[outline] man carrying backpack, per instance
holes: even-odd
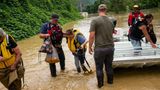
[[[66,34],[68,47],[74,56],[75,60],[75,65],[78,73],[82,72],[81,71],[81,69],[82,68],[84,72],[88,71],[89,70],[85,67],[84,63],[86,59],[85,57],[86,47],[87,42],[88,42],[84,36],[79,30],[75,29],[70,29],[66,31]],[[86,61],[88,65],[89,65],[87,61]],[[80,69],[80,64],[81,66],[81,67]]]
[[[145,37],[152,47],[152,48],[156,48],[157,46],[155,44],[156,40],[154,40],[150,34],[149,29],[151,27],[148,27],[150,24],[153,18],[153,16],[151,15],[147,15],[141,20],[143,21],[138,21],[135,25],[135,26],[131,28],[130,36],[132,47],[133,45],[134,50],[142,50],[141,43],[142,38]],[[140,51],[135,51],[134,53],[135,55],[139,55],[140,53]]]
[[[42,25],[40,33],[39,37],[40,35],[40,39],[41,38],[45,39],[50,38],[51,40],[52,45],[55,47],[58,53],[58,54],[60,61],[60,66],[62,71],[65,70],[65,58],[63,50],[61,45],[63,36],[62,28],[61,27],[58,23],[59,16],[56,14],[52,14],[51,18],[51,22],[48,22]],[[51,74],[52,77],[56,77],[57,76],[56,73],[56,67],[55,63],[51,63],[49,64],[50,68]]]
[[[22,83],[21,82],[21,78],[24,77],[24,68],[22,64],[21,55],[22,55],[20,50],[17,44],[14,39],[11,35],[7,35],[3,30],[4,29],[0,28],[0,82],[9,90],[21,90]]]

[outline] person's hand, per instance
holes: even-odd
[[[45,34],[45,38],[51,37],[50,36],[50,34]]]
[[[93,52],[93,48],[91,47],[89,47],[89,54],[93,55],[92,54]]]
[[[84,44],[83,43],[80,47],[81,49],[85,48]]]
[[[113,34],[117,34],[117,30],[114,29]]]
[[[0,61],[3,61],[4,59],[1,55],[0,57]]]
[[[151,44],[152,48],[156,48],[158,47],[154,44]]]
[[[16,65],[14,64],[13,64],[10,69],[12,71],[14,71],[16,69]]]

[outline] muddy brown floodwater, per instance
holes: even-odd
[[[38,59],[38,50],[42,44],[42,40],[37,36],[35,36],[28,39],[18,42],[19,46],[20,47],[23,54],[23,58],[26,69],[25,76],[25,84],[26,84],[23,90],[98,90],[97,85],[95,74],[95,67],[93,57],[87,53],[87,59],[89,62],[92,68],[93,72],[92,74],[84,74],[82,73],[78,74],[75,69],[74,60],[72,55],[68,49],[66,44],[65,38],[63,41],[63,45],[66,58],[66,69],[63,73],[60,69],[59,64],[55,64],[57,65],[57,72],[58,76],[55,78],[51,77],[49,69],[49,65],[44,60],[45,54],[41,54],[40,58],[41,62]],[[105,83],[104,87],[99,90],[160,90],[160,82],[159,84],[160,78],[160,66],[153,66],[155,67],[141,68],[116,68],[115,71],[115,76],[114,83],[113,85],[109,85]],[[160,9],[155,9],[157,10],[147,10],[143,12],[148,13],[153,13],[154,17],[153,25],[154,23],[155,27],[155,29],[157,34],[157,36],[159,36],[160,24]],[[89,27],[88,27],[92,18],[88,18],[78,22],[75,26],[75,27],[80,28],[83,33],[85,33],[88,39],[88,31]],[[127,24],[127,13],[123,14],[110,15],[116,17],[118,21],[118,23],[117,27],[120,27],[127,30],[128,29]],[[76,22],[72,22],[64,27],[65,29],[71,27]],[[0,85],[0,90],[6,90],[1,84]],[[106,82],[106,78],[105,77],[105,82]]]

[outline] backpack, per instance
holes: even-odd
[[[75,39],[74,39],[74,44],[77,50],[79,47],[76,46],[79,46],[81,44],[78,42],[78,35],[82,36],[83,37],[85,38],[85,36],[80,32],[78,30],[73,30],[73,33],[76,34],[75,36]],[[78,32],[78,33],[77,32]],[[76,34],[77,33],[77,34]]]
[[[50,22],[48,25],[48,31],[47,29],[49,35],[50,34],[51,35],[50,38],[52,42],[53,45],[57,45],[58,43],[58,45],[62,43],[63,33],[61,27],[58,25],[52,25]]]

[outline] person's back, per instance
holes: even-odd
[[[103,47],[101,48],[106,47],[113,47],[114,46],[113,42],[113,38],[112,34],[114,29],[113,30],[114,26],[110,19],[106,16],[99,16],[93,20],[91,25],[93,25],[93,27],[96,27],[95,30],[95,37],[96,35],[95,40],[95,47],[99,48]],[[90,29],[93,30],[94,30],[94,29]]]
[[[106,12],[107,8],[105,4],[101,4],[100,6],[99,4],[98,11],[99,15],[96,19],[92,20],[90,28],[89,43],[89,52],[91,55],[93,51],[93,47],[92,46],[95,40],[94,57],[96,68],[96,73],[98,85],[99,89],[100,88],[103,86],[104,80],[103,70],[103,66],[104,64],[105,68],[107,79],[108,84],[113,84],[113,71],[112,64],[114,52],[114,46],[113,39],[113,35],[112,35],[114,31],[114,23],[106,16]]]
[[[142,30],[139,29],[139,27],[143,24],[145,24],[144,21],[139,21],[133,26],[135,27],[131,27],[130,30],[131,30],[130,33],[130,38],[134,40],[142,40],[142,39],[144,36]]]

